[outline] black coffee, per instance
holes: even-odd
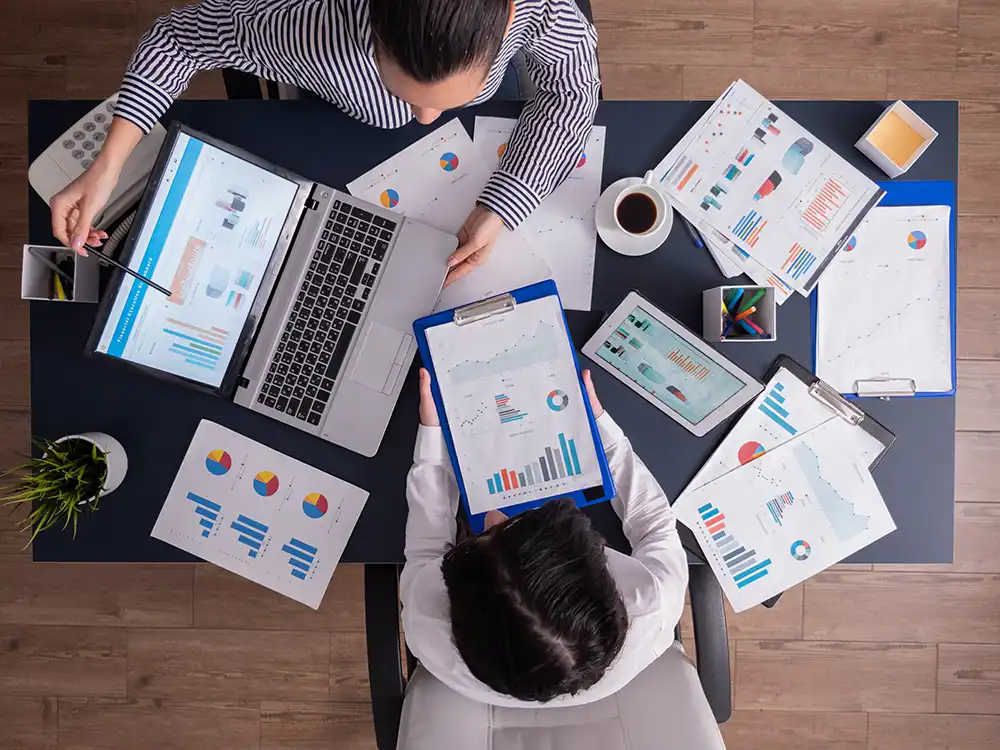
[[[658,212],[656,204],[649,196],[643,193],[635,192],[624,197],[617,206],[616,215],[618,221],[625,231],[635,234],[641,234],[650,230],[658,219]]]

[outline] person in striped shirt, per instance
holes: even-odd
[[[484,189],[459,234],[460,245],[449,261],[448,284],[485,262],[500,232],[515,229],[572,170],[591,130],[600,88],[596,51],[596,32],[572,0],[204,0],[161,16],[141,40],[124,77],[113,122],[105,146],[88,171],[51,199],[54,237],[85,255],[84,244],[101,243],[107,235],[94,229],[92,219],[108,201],[128,154],[202,69],[234,68],[302,88],[332,103],[350,115],[378,128],[398,128],[414,119],[423,124],[433,123],[445,110],[483,102],[495,94],[515,53],[523,50],[527,69],[538,91],[524,109],[499,166]]]

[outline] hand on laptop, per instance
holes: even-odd
[[[487,208],[476,205],[458,234],[460,245],[449,259],[449,270],[444,285],[446,287],[473,271],[476,267],[486,262],[498,237],[506,229],[501,219]]]
[[[431,390],[431,379],[428,371],[424,368],[420,368],[419,373],[420,401],[419,410],[420,424],[424,426],[433,427],[441,426],[436,407]]]

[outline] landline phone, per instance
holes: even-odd
[[[29,182],[46,203],[57,193],[86,171],[100,152],[109,131],[117,100],[116,94],[102,102],[71,127],[33,162],[29,169]],[[134,217],[134,210],[144,190],[167,131],[158,122],[151,131],[139,141],[124,165],[117,185],[104,208],[94,219],[94,227],[110,232],[111,237],[104,247],[110,255],[127,233]]]

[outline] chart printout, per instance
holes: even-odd
[[[443,325],[428,329],[427,337],[470,509],[472,514],[601,485],[602,477],[576,367],[558,298],[547,297],[518,304],[512,311],[462,325]]]

